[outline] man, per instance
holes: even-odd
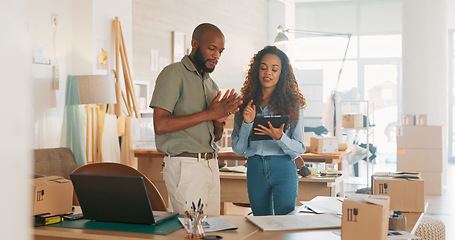
[[[191,202],[197,203],[200,199],[204,206],[205,213],[209,215],[220,215],[220,185],[218,165],[216,155],[218,149],[215,143],[222,137],[224,122],[229,115],[239,111],[238,107],[241,103],[240,97],[232,89],[222,96],[216,83],[210,78],[209,73],[213,72],[224,49],[225,38],[223,34],[219,28],[209,23],[203,23],[196,27],[193,33],[191,42],[192,50],[190,54],[183,57],[181,61],[168,66],[158,75],[150,107],[154,108],[153,116],[157,150],[166,154],[163,165],[163,175],[170,199],[170,210],[183,213]]]

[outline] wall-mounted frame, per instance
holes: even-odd
[[[172,34],[173,43],[172,46],[172,60],[173,62],[177,62],[181,60],[185,54],[185,34],[181,32],[173,31]]]

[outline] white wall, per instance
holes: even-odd
[[[152,48],[159,51],[159,56],[172,61],[172,31],[183,32],[186,36],[186,48],[190,50],[191,33],[199,23],[208,22],[215,24],[223,31],[226,40],[225,49],[215,70],[211,75],[220,88],[235,88],[238,92],[243,84],[252,56],[269,43],[268,35],[269,17],[268,4],[269,0],[246,1],[242,0],[220,1],[212,1],[208,2],[204,0],[179,1],[145,0],[133,0],[133,22],[134,80],[146,81],[150,82],[150,95],[155,85],[155,80],[160,72],[151,70],[150,52]]]
[[[72,7],[73,21],[73,48],[74,70],[72,74],[76,75],[91,74],[104,74],[109,73],[111,76],[114,66],[114,34],[112,22],[117,16],[122,25],[126,51],[129,59],[132,59],[132,2],[123,0],[75,0]],[[96,55],[100,52],[98,47],[103,47],[108,53],[108,62],[109,66],[107,71],[96,69]]]
[[[130,59],[132,55],[132,0],[34,0],[29,2],[28,12],[30,27],[31,44],[33,48],[42,47],[48,50],[52,61],[52,65],[32,64],[31,69],[32,82],[34,87],[33,98],[34,148],[41,148],[60,147],[60,142],[65,99],[66,81],[68,75],[98,74],[109,73],[112,78],[113,56],[113,38],[112,21],[115,16],[119,17],[122,25],[126,48]],[[95,70],[97,39],[106,39],[109,56],[109,70],[101,71]],[[58,61],[60,83],[58,91],[53,87],[52,72],[52,66],[58,63],[54,60]],[[53,30],[51,22],[51,14],[58,14],[58,19],[55,46],[56,60],[53,56],[54,51]],[[129,65],[132,67],[132,60]]]
[[[33,88],[33,115],[35,130],[34,148],[54,147],[59,145],[63,111],[66,80],[67,71],[71,70],[71,37],[72,33],[71,24],[72,20],[71,7],[72,5],[71,0],[42,0],[38,1],[29,1],[28,9],[31,43],[34,52],[39,48],[43,48],[48,50],[46,56],[51,59],[51,65],[31,64],[31,73]],[[58,91],[54,89],[52,78],[52,66],[57,64],[58,60],[60,82]],[[56,41],[54,46],[53,29],[51,23],[51,13],[58,14],[58,20],[56,34]],[[55,52],[56,60],[54,57]]]
[[[455,29],[455,0],[447,0],[447,18],[448,28]]]
[[[419,113],[428,114],[428,123],[434,125],[440,125],[447,126],[448,116],[448,90],[447,41],[448,37],[447,32],[447,8],[446,0],[437,0],[429,2],[425,0],[405,0],[403,3],[403,25],[402,44],[403,48],[402,63],[403,66],[402,105],[403,114],[417,114]]]
[[[29,30],[27,23],[26,0],[17,0],[15,1],[0,1],[0,31],[3,35],[0,39],[0,68],[1,76],[0,99],[2,103],[2,112],[0,120],[0,130],[1,134],[0,147],[1,156],[0,161],[2,172],[0,176],[0,187],[1,191],[0,206],[2,217],[0,227],[1,239],[25,240],[30,238],[31,220],[30,216],[32,199],[30,184],[30,177],[32,172],[31,155],[30,149],[32,144],[32,115],[31,97],[32,83],[29,76],[30,70],[31,52]]]

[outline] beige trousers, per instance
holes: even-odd
[[[202,158],[180,157],[176,157],[164,156],[163,177],[168,191],[169,201],[169,210],[175,212],[184,213],[191,206],[192,201],[197,205],[199,198],[204,205],[204,213],[210,216],[220,215],[220,181],[218,163],[217,159],[206,160]]]

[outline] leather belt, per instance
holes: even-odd
[[[215,153],[189,153],[185,152],[172,156],[173,157],[184,157],[199,158],[199,154],[201,158],[202,159],[208,160],[210,159],[214,159],[215,157]]]

